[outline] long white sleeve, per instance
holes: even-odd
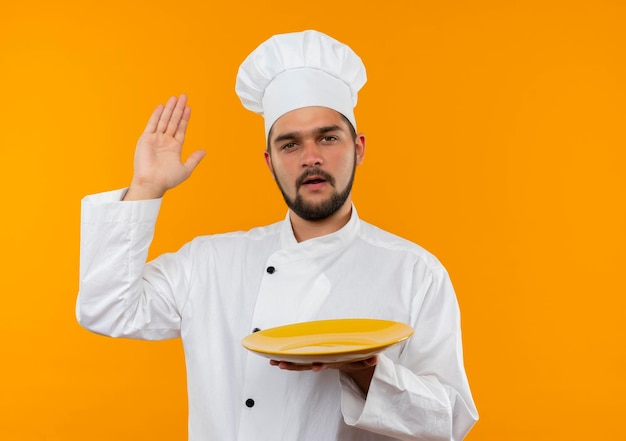
[[[370,431],[402,440],[461,441],[477,421],[478,415],[469,388],[463,365],[459,311],[455,295],[446,272],[441,270],[430,276],[424,298],[414,321],[415,333],[397,357],[402,365],[381,353],[366,400],[358,387],[346,377],[342,377],[342,410],[346,423]]]
[[[125,190],[118,190],[85,197],[82,202],[80,254],[80,285],[76,311],[77,319],[82,326],[94,332],[115,337],[127,337],[147,339],[165,339],[179,336],[180,317],[176,309],[176,299],[166,286],[155,286],[143,282],[144,271],[155,271],[145,265],[161,200],[120,202]],[[153,275],[152,280],[160,280]]]

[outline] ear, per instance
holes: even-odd
[[[269,170],[273,177],[275,177],[271,160],[271,156],[269,152],[266,150],[264,153],[264,158],[267,166]]]
[[[356,139],[355,143],[356,157],[356,161],[357,165],[360,165],[363,161],[365,153],[366,139],[364,134],[362,133],[358,133]]]

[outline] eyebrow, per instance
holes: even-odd
[[[288,132],[277,136],[273,141],[273,143],[276,143],[287,140],[296,139],[302,137],[302,132],[296,131],[292,132]],[[328,126],[325,126],[317,128],[313,131],[314,135],[318,136],[334,131],[342,131],[343,129],[338,125],[332,125]]]

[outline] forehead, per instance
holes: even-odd
[[[270,131],[270,139],[272,140],[286,133],[303,133],[312,132],[322,127],[337,126],[344,130],[348,130],[347,123],[340,113],[330,108],[313,106],[293,110],[283,115],[276,120]]]

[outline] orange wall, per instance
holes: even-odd
[[[626,439],[626,427],[621,422],[626,391],[625,299],[626,227],[625,119],[626,115],[625,3],[620,1],[387,1],[365,9],[362,2],[320,0],[313,2],[110,0],[104,3],[28,0],[0,6],[0,118],[1,284],[0,440],[183,440],[186,436],[186,397],[182,349],[179,341],[153,343],[114,340],[90,334],[76,324],[73,310],[78,284],[79,203],[83,195],[124,186],[130,181],[134,144],[154,106],[172,94],[189,93],[193,113],[186,149],[205,148],[210,153],[190,181],[166,196],[152,253],[174,250],[195,235],[247,228],[281,219],[286,209],[263,163],[262,119],[242,109],[233,90],[237,67],[250,50],[273,33],[316,28],[351,44],[368,66],[369,81],[360,95],[357,118],[368,139],[367,157],[356,178],[355,201],[363,218],[424,245],[441,259],[452,275],[462,308],[467,370],[481,417],[468,441],[534,441]]]

